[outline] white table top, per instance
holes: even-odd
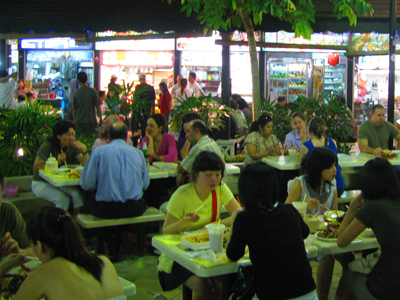
[[[80,178],[76,179],[68,179],[64,176],[62,175],[55,175],[50,173],[46,173],[42,168],[40,171],[39,169],[39,175],[48,182],[52,185],[56,187],[71,186],[76,186],[80,185]],[[169,176],[168,172],[165,171],[160,169],[150,165],[149,174],[150,179],[153,179],[168,178]]]
[[[377,156],[372,154],[366,153],[359,153],[357,154],[355,153],[351,154],[355,157],[360,158],[358,159],[364,160],[364,165],[366,161],[373,159],[377,157],[379,156]],[[396,166],[399,165],[400,165],[400,155],[398,155],[392,159],[388,159],[388,160],[391,164]]]
[[[124,293],[126,297],[131,297],[136,295],[136,288],[135,284],[132,283],[120,277],[118,277],[123,289]]]
[[[204,266],[200,265],[193,261],[185,254],[186,252],[178,247],[178,245],[169,246],[165,244],[157,238],[161,236],[154,236],[152,239],[152,246],[162,252],[170,258],[177,262],[187,269],[195,274],[200,277],[210,277],[234,273],[236,273],[238,269],[239,265],[245,264],[251,264],[250,258],[243,258],[237,262],[231,262],[214,266],[208,268]],[[316,247],[311,245],[312,246],[306,246],[307,254],[308,258],[312,258],[317,256],[318,252]]]
[[[288,156],[269,156],[262,158],[262,161],[275,168],[281,170],[296,170],[300,169],[300,161],[298,160],[294,161],[290,161]],[[362,167],[366,162],[364,158],[356,156],[351,156],[343,153],[339,153],[338,156],[339,164],[341,168],[352,167]],[[399,159],[399,165],[400,163],[400,157]]]
[[[168,172],[169,176],[172,177],[177,177],[179,173],[178,174],[177,169],[178,163],[166,162],[153,162],[152,166]],[[240,168],[236,166],[233,164],[229,164],[225,164],[226,175],[233,175],[240,174]]]
[[[322,254],[330,254],[343,253],[353,251],[357,251],[376,248],[379,248],[380,246],[376,238],[357,237],[354,241],[347,246],[342,248],[337,245],[336,241],[329,242],[323,241],[317,239],[312,243],[318,248],[318,252]]]

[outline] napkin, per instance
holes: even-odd
[[[176,234],[171,234],[167,235],[161,235],[157,237],[158,240],[168,246],[172,246],[175,245],[180,244],[180,235]]]
[[[229,261],[228,259],[221,254],[216,254],[210,249],[206,251],[199,257],[190,259],[192,261],[200,265],[207,267],[207,268],[222,264],[228,263]]]

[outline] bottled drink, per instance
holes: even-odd
[[[149,162],[147,148],[147,144],[145,141],[143,144],[142,150],[146,163],[146,164],[149,169]]]

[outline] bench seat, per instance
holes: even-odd
[[[139,256],[144,256],[144,223],[159,221],[163,221],[165,218],[165,214],[159,210],[153,207],[148,207],[144,213],[140,216],[129,218],[109,219],[105,219],[88,214],[78,214],[76,218],[77,223],[81,225],[84,229],[97,229],[97,245],[96,252],[100,254],[104,254],[104,235],[103,228],[116,226],[136,224],[138,225],[138,252]]]

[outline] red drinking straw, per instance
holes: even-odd
[[[241,208],[242,208],[242,206],[238,196],[236,197]]]
[[[323,206],[322,204],[322,207],[318,213],[315,217],[317,218],[324,208],[327,202],[327,200],[324,204]]]

